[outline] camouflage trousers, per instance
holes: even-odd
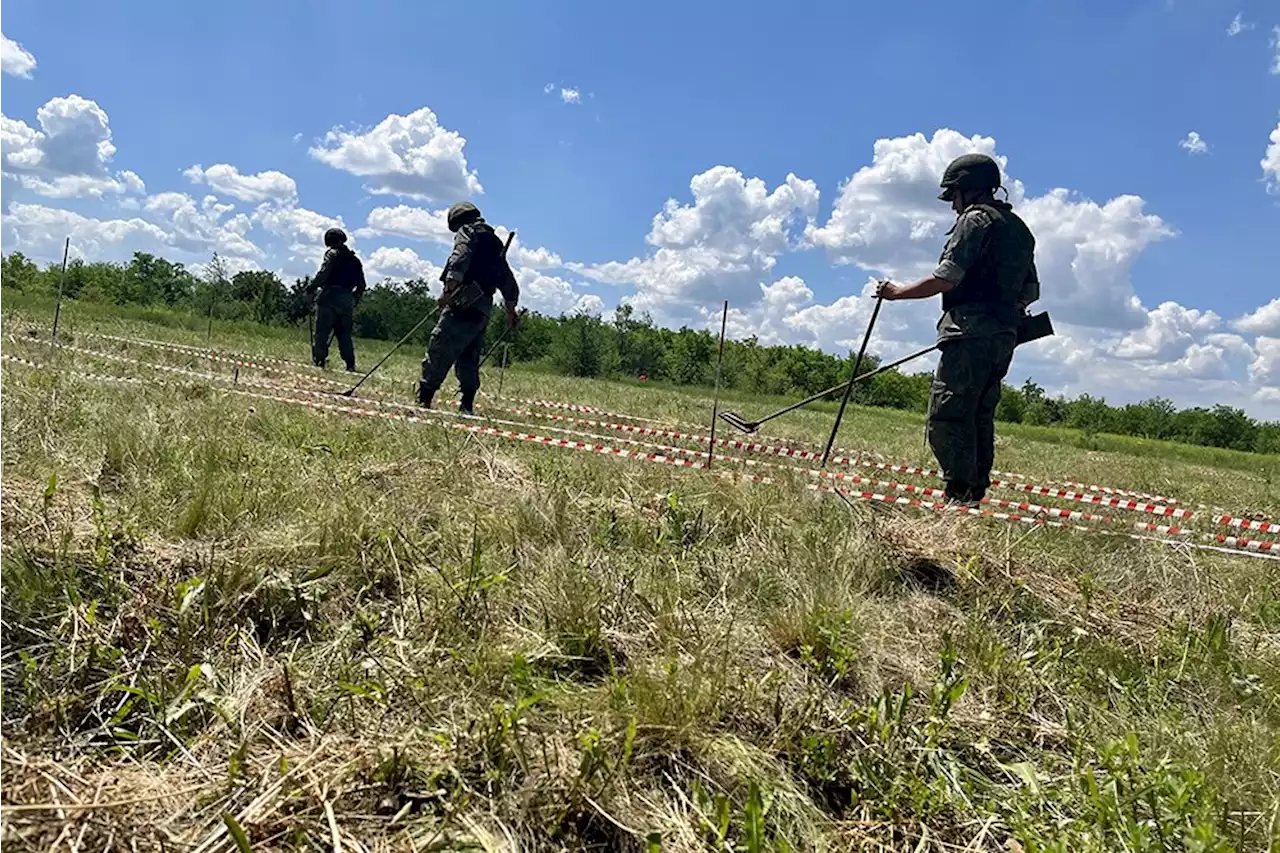
[[[927,431],[928,439],[945,480],[947,496],[965,500],[977,500],[982,498],[990,484],[990,474],[994,459],[994,415],[1002,390],[1002,381],[1010,367],[1016,341],[1013,333],[1001,333],[995,335],[946,341],[939,343],[941,355],[931,388]]]
[[[426,355],[421,366],[420,389],[433,394],[442,385],[451,367],[454,369],[462,395],[472,394],[480,388],[479,362],[481,358],[490,311],[481,306],[473,306],[462,310],[446,309],[441,315],[429,339]]]
[[[355,354],[352,334],[354,310],[343,307],[321,303],[316,306],[316,322],[312,353],[313,364],[323,365],[328,357],[331,336],[336,336],[341,357],[349,370],[355,370]]]

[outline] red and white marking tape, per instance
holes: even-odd
[[[1116,488],[1068,483],[1066,489],[1038,485],[1007,479],[996,479],[991,485],[1039,495],[1168,517],[1190,518],[1195,511],[1160,505],[1155,502],[1174,504],[1177,499]],[[251,360],[227,357],[209,349],[179,344],[88,332],[82,332],[84,336],[152,347],[222,362],[318,382],[334,387],[346,387],[342,383],[322,377],[273,368]],[[715,442],[719,446],[796,459],[821,458],[816,451],[785,446],[721,438]],[[709,443],[709,437],[673,429],[604,422],[587,422],[593,427],[702,443]],[[852,465],[914,476],[939,477],[939,471],[920,467],[876,462],[842,454],[831,460],[840,465]],[[658,423],[663,422],[591,407],[546,400],[514,398],[517,402],[541,407]],[[1280,526],[1264,521],[1234,518],[1219,508],[1214,523],[1267,532],[1280,531]],[[294,367],[303,366],[280,359],[261,358]],[[519,411],[524,416],[540,417],[539,412]],[[1005,472],[992,472],[1004,477],[1025,478]],[[1138,496],[1145,500],[1125,499],[1117,495]],[[1100,491],[1105,497],[1074,489]],[[93,355],[91,350],[78,350]],[[108,354],[96,353],[101,358]]]
[[[794,446],[799,441],[788,444],[747,441],[736,439],[717,439],[717,445],[754,452],[800,459],[820,459],[823,452]],[[1070,490],[1116,496],[1165,505],[1177,505],[1182,503],[1180,499],[1131,490],[1066,481],[1056,484]],[[540,399],[506,398],[522,404],[557,410],[576,412],[647,423],[664,424],[660,421],[608,411],[587,406]],[[878,469],[929,477],[942,477],[938,470],[910,466],[870,462],[845,449],[837,448],[830,462],[837,464],[875,465]],[[710,436],[685,433],[665,425],[652,434],[707,443]],[[1030,479],[1025,474],[992,470],[994,475],[1017,481]],[[613,423],[606,426],[619,431],[638,431],[642,429],[629,424]],[[680,429],[702,430],[704,426],[677,424]],[[783,440],[773,438],[768,441],[779,442]]]
[[[626,458],[636,459],[687,468],[702,467],[703,462],[693,459],[681,459],[657,453],[645,453],[601,444],[561,439],[474,423],[460,423],[353,406],[319,402],[233,388],[227,390],[237,395],[312,408],[316,410],[443,426],[469,432]],[[1041,516],[1032,516],[950,506],[902,496],[896,497],[873,492],[858,492],[816,483],[807,487],[819,491],[838,491],[847,497],[968,514],[1043,526],[1052,526],[1097,535],[1119,536],[1139,540],[1171,544],[1177,541],[1095,529],[1048,520]],[[1277,558],[1269,553],[1280,548],[1277,543],[1213,534],[1198,534],[1199,539],[1229,547],[1232,552]],[[716,472],[719,476],[773,484],[772,478],[722,470]],[[1139,522],[1136,529],[1166,534],[1186,535],[1181,529]],[[137,384],[141,381],[131,377],[117,377],[86,374],[86,378]],[[2,359],[38,368],[42,365],[5,354]],[[1212,546],[1183,542],[1187,547],[1208,548]]]
[[[1179,499],[1118,488],[1069,482],[1059,484],[1066,487],[1054,489],[1049,486],[1026,487],[1027,476],[1009,472],[992,471],[997,478],[1008,478],[993,482],[993,486],[1012,488],[1045,496],[1076,500],[1069,495],[1083,494],[1092,499],[1097,494],[1134,499],[1127,502],[1135,506],[1126,506],[1122,503],[1104,503],[1115,508],[1137,510],[1138,501],[1172,506],[1181,503]],[[239,366],[286,374],[291,372],[259,363],[269,361],[296,369],[317,370],[312,366],[265,356],[250,356],[230,351],[224,352],[190,345],[140,338],[130,338],[94,332],[79,332],[83,336],[141,345],[196,356]],[[676,439],[707,442],[710,438],[667,428],[669,424],[660,420],[606,410],[594,407],[548,400],[521,398],[502,398],[482,392],[482,396],[492,396],[496,399],[508,399],[528,405],[646,423],[662,425],[662,429],[654,434]],[[799,459],[821,458],[821,454],[813,450],[797,449],[790,446],[725,439],[722,446]],[[832,460],[835,464],[873,466],[880,470],[929,477],[941,477],[935,469],[860,461],[847,450],[837,449],[838,456]],[[336,387],[346,387],[344,383],[307,373],[301,373],[305,378]],[[682,429],[702,429],[697,425],[675,424]],[[622,431],[623,424],[609,424],[609,428]],[[1160,514],[1182,517],[1172,511]],[[366,396],[379,397],[378,393],[370,391]],[[1224,510],[1214,509],[1227,518]],[[1088,499],[1087,503],[1100,503]]]
[[[76,330],[70,330],[71,335],[108,340],[122,343],[142,345],[200,356],[213,355],[250,362],[264,362],[277,364],[303,372],[320,371],[315,365],[260,354],[253,355],[233,350],[221,350],[213,348],[168,341],[144,338],[131,338],[99,332]],[[31,323],[27,325],[37,328],[48,329],[46,325],[38,323]]]
[[[1165,507],[1124,499],[1098,496],[1024,483],[994,481],[992,485],[1044,496],[1168,517],[1191,518],[1195,512],[1179,508]],[[513,409],[516,414],[538,417],[647,436],[667,437],[701,444],[710,441],[708,437],[655,428],[595,421]],[[226,377],[186,370],[64,344],[51,345],[87,355],[215,381],[226,381]],[[924,494],[938,494],[937,490],[881,481],[869,481],[855,475],[795,466],[770,466],[786,468],[825,478],[889,487],[902,491],[920,491]],[[781,457],[801,459],[818,457],[816,453],[732,439],[719,439],[717,445],[751,450]],[[937,472],[917,467],[896,465],[839,457],[835,461],[839,464],[852,465],[914,475],[937,476]],[[1037,506],[1039,511],[1062,517],[1112,522],[1110,517]],[[665,453],[675,453],[707,459],[707,451],[695,451],[661,445],[643,445],[657,448]],[[1145,528],[1175,535],[1189,535],[1181,528],[1155,525]],[[988,501],[994,505],[1020,507],[1028,511],[1035,505],[1014,503],[996,498]],[[754,465],[751,460],[717,454],[716,461]],[[253,382],[241,380],[247,385],[278,391],[286,390],[270,384]],[[413,410],[409,405],[375,399],[375,404]],[[599,435],[565,430],[567,434],[600,439]],[[314,392],[303,389],[286,389],[293,393],[300,391],[318,396],[333,396],[322,392]],[[524,425],[505,422],[516,427]]]
[[[275,359],[260,359],[256,361],[249,357],[241,358],[224,355],[205,349],[143,339],[134,339],[94,332],[77,332],[76,336],[112,341],[128,345],[144,347],[231,365],[237,367],[248,368],[281,375],[292,376],[344,389],[348,387],[345,383],[325,377],[272,366],[260,362],[267,360],[280,361]],[[37,344],[48,344],[51,342],[40,339],[14,338]],[[293,366],[293,362],[284,362]]]

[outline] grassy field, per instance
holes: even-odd
[[[459,429],[470,422],[436,412],[417,422],[302,406],[359,404],[300,392],[328,388],[310,367],[240,368],[202,356],[91,337],[92,332],[204,346],[203,322],[82,310],[63,316],[66,343],[100,354],[55,350],[27,334],[35,316],[5,315],[3,352],[47,367],[5,361],[3,373],[3,837],[12,850],[292,850],[955,851],[1280,850],[1280,574],[1273,560],[837,497],[812,490],[811,463],[720,449],[783,469],[720,460],[708,471],[557,447]],[[1001,427],[996,465],[1030,483],[1081,482],[1148,492],[1280,520],[1280,458],[1034,428]],[[566,401],[676,424],[708,424],[709,393],[507,370],[503,397]],[[869,459],[931,467],[918,415],[852,408],[838,444]],[[695,449],[693,443],[547,419],[546,415],[621,421],[501,400],[488,393],[479,402],[497,427],[638,449],[627,440]],[[248,326],[214,328],[216,349],[305,362],[305,340]],[[409,401],[420,351],[395,356],[359,395]],[[822,446],[834,405],[780,418],[769,441]],[[1116,516],[1088,526],[1121,534],[1150,516],[995,488],[991,496]],[[727,396],[721,407],[757,415],[785,401]],[[833,465],[865,477],[937,486],[927,478]],[[370,366],[389,344],[358,342],[361,363]],[[1186,525],[1198,533],[1216,529],[1199,509]]]

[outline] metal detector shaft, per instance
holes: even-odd
[[[878,296],[863,340],[855,361],[850,380],[846,385],[844,394],[826,446],[821,460],[820,467],[825,467],[836,439],[840,425],[856,379],[879,312],[883,303],[884,296]]]
[[[349,397],[395,352],[429,320],[433,318],[441,309],[438,307],[429,312],[378,361],[353,387],[342,393],[343,396]]]
[[[496,351],[498,347],[503,341],[514,326],[508,325],[503,330],[497,339],[484,354],[477,365],[477,369],[484,364],[492,353]]]
[[[790,412],[808,405],[848,386],[865,380],[923,356],[937,349],[938,345],[934,344],[890,363],[883,365],[845,382],[819,392],[753,422],[744,420],[730,412],[721,413],[720,418],[746,432],[754,432],[761,425]]]

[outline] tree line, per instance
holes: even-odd
[[[509,336],[508,359],[575,376],[628,378],[682,385],[713,384],[718,338],[707,330],[659,328],[647,315],[637,316],[630,305],[620,305],[610,317],[579,314],[552,317],[528,311],[518,333]],[[71,261],[62,280],[63,298],[110,304],[161,307],[227,320],[250,321],[273,326],[305,325],[311,310],[305,292],[309,277],[287,284],[269,271],[242,271],[228,276],[217,256],[199,275],[179,264],[147,253],[136,253],[128,263]],[[1222,405],[1181,409],[1162,397],[1117,407],[1086,394],[1074,399],[1049,396],[1030,379],[1020,387],[1006,385],[996,416],[1006,422],[1078,428],[1090,433],[1109,433],[1262,453],[1280,453],[1280,422],[1256,422],[1241,410]],[[723,387],[764,395],[800,396],[813,394],[846,379],[850,361],[803,346],[763,346],[753,337],[740,341],[726,341],[721,379]],[[368,288],[355,313],[355,334],[367,339],[398,340],[436,305],[427,280],[383,281]],[[852,398],[859,404],[925,412],[931,376],[891,370],[855,387]],[[55,295],[62,269],[54,263],[43,269],[17,251],[0,261],[0,283],[6,289],[39,295]],[[506,319],[495,311],[489,339],[495,341]],[[874,369],[881,361],[873,355],[864,360],[864,370]],[[431,324],[420,330],[418,343],[424,346]]]

